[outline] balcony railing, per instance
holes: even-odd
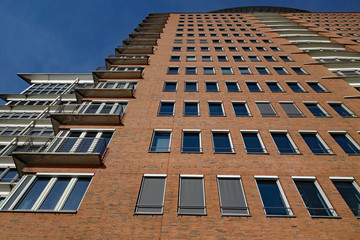
[[[136,45],[134,46],[119,46],[115,49],[117,57],[118,56],[120,56],[122,54],[152,54],[153,52],[153,46],[146,46]]]
[[[50,138],[44,141],[44,138],[40,143],[39,139],[29,138],[20,149],[12,153],[17,168],[20,172],[25,167],[50,166],[100,166],[107,148],[107,141],[103,138],[90,138],[86,137],[82,138],[72,137],[57,137],[55,138]]]
[[[146,45],[150,45],[152,46],[157,45],[157,38],[128,38],[122,41],[125,46],[142,45],[140,46]]]
[[[102,66],[97,68],[95,69],[97,70],[93,71],[94,80],[96,83],[100,79],[118,79],[141,78],[143,70],[146,68],[142,67],[136,67],[138,66],[130,67],[112,67],[108,68],[104,66]]]
[[[133,32],[128,35],[132,38],[158,38],[160,37],[160,33],[158,32]]]
[[[148,63],[149,56],[147,55],[123,55],[117,56],[113,55],[109,55],[105,60],[106,64],[106,67],[110,69],[111,65],[147,65]]]
[[[134,93],[137,82],[123,82],[117,81],[109,82],[111,81],[108,82],[99,82],[95,87],[87,88],[77,88],[75,91],[76,96],[78,103],[82,103],[83,98],[130,98],[134,97]]]

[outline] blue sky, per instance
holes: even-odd
[[[123,39],[151,12],[206,12],[231,7],[265,5],[299,8],[315,12],[330,11],[341,11],[345,12],[354,11],[360,12],[360,0],[344,0],[340,1],[328,0],[241,0],[169,0],[165,1],[155,0],[140,0],[136,1],[114,0],[34,0],[30,1],[24,0],[0,0],[0,27],[1,31],[0,44],[0,93],[18,93],[29,85],[15,74],[20,73],[89,73],[97,67],[104,65],[104,58],[114,53],[114,48],[122,43]]]

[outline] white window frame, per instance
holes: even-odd
[[[208,100],[209,116],[210,116],[210,106],[209,104],[212,103],[217,103],[221,105],[223,115],[220,116],[225,117],[226,115],[225,110],[223,104],[224,103],[220,100]]]
[[[328,152],[329,153],[325,153],[325,155],[328,154],[334,154],[333,152],[322,138],[319,133],[315,130],[298,130],[298,131],[300,135],[304,133],[305,134],[315,134],[315,136],[323,145]],[[308,145],[308,147],[312,153],[312,151],[311,148]],[[306,145],[307,145],[304,139],[303,139]]]
[[[268,154],[268,152],[260,135],[259,130],[240,130],[242,141],[245,149],[247,153],[248,154]],[[243,137],[243,133],[247,133],[256,134],[261,146],[263,150],[264,151],[260,153],[258,152],[253,152],[255,153],[250,152],[250,153],[247,151],[247,148]]]
[[[295,216],[288,201],[286,197],[286,195],[280,183],[279,177],[277,176],[259,175],[254,175],[254,178],[257,188],[261,201],[265,215],[268,217],[295,217]],[[258,185],[257,180],[266,180],[270,181],[271,180],[275,181],[280,193],[285,206],[288,213],[288,215],[268,215],[266,212],[265,208],[261,195]]]
[[[230,130],[215,129],[211,129],[212,141],[213,153],[216,154],[230,154],[235,153],[235,151],[232,140],[230,132]],[[215,152],[215,148],[214,143],[213,133],[227,133],[230,145],[231,151],[232,152]]]
[[[183,116],[189,117],[200,116],[200,110],[199,101],[197,100],[184,100],[183,109]],[[188,103],[196,103],[197,105],[197,110],[198,114],[196,115],[189,116],[185,115],[185,104]]]
[[[308,213],[311,218],[325,218],[338,217],[338,216],[335,210],[327,197],[325,193],[322,189],[315,176],[292,176],[292,179],[294,183],[295,187],[298,192],[303,203],[306,209],[307,209],[307,206],[304,201],[297,187],[295,182],[296,180],[305,181],[309,181],[313,182],[318,191],[325,202],[326,207],[328,208],[332,215],[333,216],[312,216],[308,210]]]
[[[178,206],[177,215],[196,215],[198,216],[207,215],[206,202],[205,186],[204,181],[205,183],[204,175],[194,175],[184,174],[180,174],[179,179],[179,185],[178,202]],[[203,195],[204,202],[203,204],[204,208],[204,213],[202,214],[189,214],[179,213],[180,208],[181,196],[181,178],[198,178],[202,179]]]
[[[300,154],[300,152],[298,148],[287,130],[269,130],[270,134],[274,142],[275,146],[277,146],[273,137],[272,137],[272,133],[280,133],[285,134],[292,146],[295,151],[296,152],[292,154]],[[280,153],[279,148],[278,150],[280,154],[284,154],[285,153]]]
[[[233,107],[233,104],[233,103],[238,104],[244,104],[246,109],[247,109],[247,110],[249,114],[248,116],[238,116],[241,117],[252,117],[252,115],[248,106],[248,105],[246,101],[231,101]],[[234,106],[233,108],[235,116],[236,114],[234,108]]]
[[[293,91],[289,85],[287,84],[290,83],[297,83],[295,84],[304,91],[301,92],[293,92],[296,93],[304,93],[309,92],[305,89],[304,89],[302,85],[297,81],[286,81],[287,86]]]
[[[343,108],[351,115],[353,116],[351,117],[357,117],[357,115],[351,111],[348,107],[341,102],[333,101],[327,101],[327,104],[331,106],[333,108],[331,105],[331,104],[338,105],[339,105]],[[333,110],[336,112],[334,109]]]
[[[201,129],[183,129],[182,132],[181,150],[182,153],[203,153],[202,144]],[[183,149],[184,137],[184,133],[198,133],[199,135],[199,145],[200,151],[198,152],[184,152]]]
[[[175,105],[176,101],[174,100],[161,100],[159,106],[158,110],[158,114],[156,115],[160,116],[162,115],[159,115],[161,107],[162,107],[162,103],[173,103],[173,111],[171,116],[174,116],[175,109]]]
[[[234,74],[233,70],[231,66],[222,66],[220,67],[222,75],[233,75]],[[223,72],[224,68],[226,68],[230,69],[230,72],[232,73],[225,73]]]
[[[302,103],[306,106],[307,110],[312,114],[312,116],[316,117],[318,116],[314,116],[310,110],[308,109],[307,104],[316,104],[316,105],[326,116],[324,117],[331,117],[331,115],[326,111],[325,110],[317,101],[303,101]]]
[[[171,145],[172,133],[172,129],[154,129],[152,134],[151,143],[150,141],[149,151],[147,152],[152,153],[167,153],[171,152]],[[155,135],[157,132],[162,133],[160,132],[165,133],[170,133],[169,138],[168,151],[153,151],[151,150],[152,148]]]
[[[346,138],[359,150],[360,150],[360,145],[346,132],[348,131],[328,131],[328,132],[334,140],[335,141],[336,141],[333,137],[333,135],[339,134],[340,135],[345,135]],[[341,146],[338,147],[342,148]]]
[[[186,55],[186,62],[196,62],[197,60],[196,55]],[[189,60],[189,59],[191,57],[195,60]]]

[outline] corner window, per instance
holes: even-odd
[[[245,197],[245,196],[240,176],[232,175],[218,175],[217,178],[218,187],[220,204],[221,212],[222,216],[249,216],[249,212]]]
[[[235,115],[236,116],[238,117],[243,116],[247,116],[245,117],[251,116],[250,112],[247,106],[246,102],[232,102],[233,107]]]
[[[234,153],[234,151],[231,140],[229,131],[218,131],[214,130],[216,131],[212,131],[214,153]]]
[[[170,92],[175,92],[177,89],[177,82],[166,82],[164,83],[164,87],[163,91]]]
[[[202,152],[201,143],[201,135],[200,130],[185,130],[183,131],[182,144],[182,152],[185,153],[198,153]]]
[[[253,130],[255,131],[241,131],[241,133],[243,140],[247,153],[266,153],[266,150],[264,145],[262,141],[258,132],[259,131]]]
[[[171,134],[171,130],[154,130],[151,145],[149,151],[150,152],[170,152],[170,144]]]
[[[354,215],[359,218],[360,216],[360,189],[358,185],[354,180],[353,178],[341,178],[335,177],[331,178],[330,176],[330,178],[344,200]]]
[[[174,108],[175,102],[165,101],[161,101],[160,104],[158,114],[158,116],[173,116],[174,114]]]
[[[345,132],[329,132],[330,134],[339,145],[344,151],[346,153],[350,155],[359,155],[360,153],[360,146]]]
[[[183,215],[206,215],[205,199],[204,184],[204,180],[203,175],[180,175],[179,191],[178,210],[179,215],[185,214]]]
[[[43,174],[39,173],[35,175],[25,175],[17,186],[12,191],[2,206],[2,211],[15,211],[50,212],[48,211],[57,212],[71,212],[76,213],[90,183],[93,174],[78,174],[74,175],[61,173],[57,174]]]
[[[266,216],[272,216],[270,217],[279,216],[293,216],[290,206],[287,200],[283,190],[277,177],[259,176],[255,176],[256,181],[259,192],[264,209]]]
[[[335,211],[332,207],[329,201],[322,190],[320,186],[315,178],[293,177],[294,182],[307,209],[311,217],[336,217],[337,215]]]
[[[136,206],[135,210],[135,214],[162,214],[163,212],[164,201],[166,181],[166,174],[144,174],[141,185]]]

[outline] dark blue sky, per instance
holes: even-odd
[[[360,0],[344,0],[340,1],[328,0],[243,0],[239,1],[233,0],[139,0],[135,1],[115,0],[34,0],[30,1],[24,0],[0,0],[0,27],[1,31],[0,44],[0,93],[17,93],[29,86],[15,74],[20,73],[89,73],[98,66],[104,65],[104,58],[113,53],[116,46],[121,45],[123,39],[151,12],[206,12],[219,9],[242,6],[266,5],[299,8],[315,12],[332,11],[360,11]]]

